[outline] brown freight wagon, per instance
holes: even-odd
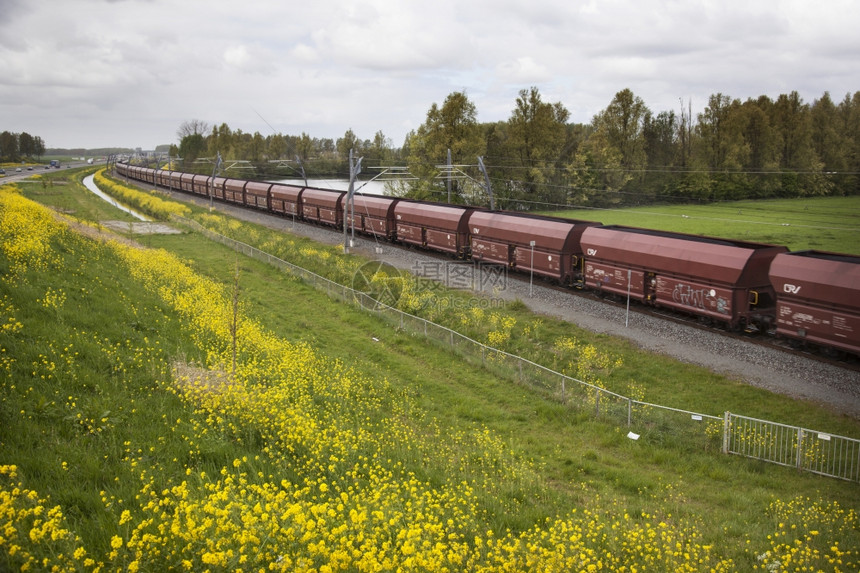
[[[211,178],[209,178],[210,189],[209,191],[215,199],[225,200],[225,185],[228,179],[223,177],[217,177]]]
[[[473,260],[503,264],[521,272],[532,272],[537,275],[557,280],[563,284],[579,284],[582,278],[579,263],[582,253],[579,240],[586,227],[600,225],[600,223],[502,212],[476,211],[469,218],[471,256]]]
[[[305,220],[340,227],[343,222],[343,208],[342,204],[347,192],[342,191],[328,190],[313,188],[306,188],[301,194],[302,213]]]
[[[190,173],[180,173],[180,189],[189,193],[194,193],[193,182],[195,175]]]
[[[786,247],[619,226],[587,227],[582,235],[581,244],[585,259],[585,281],[587,287],[623,296],[659,307],[669,308],[724,324],[732,329],[743,328],[749,331],[768,327],[775,309],[775,296],[768,275],[770,264],[777,254],[788,251]]]
[[[770,279],[777,296],[776,321],[776,334],[780,336],[834,348],[860,355],[860,257],[852,255],[812,251],[778,254],[770,267]]]
[[[191,189],[194,194],[204,196],[209,196],[211,189],[209,183],[210,177],[202,174],[196,174],[191,177]]]
[[[396,230],[394,208],[398,200],[394,198],[370,195],[354,194],[353,199],[353,205],[351,211],[347,216],[349,228],[353,228],[361,232],[382,237],[388,240],[394,240]]]
[[[168,189],[172,189],[172,172],[168,169],[159,169],[156,175],[156,183],[157,185]]]
[[[396,226],[396,239],[404,243],[425,247],[432,250],[454,254],[461,259],[468,255],[468,218],[475,209],[471,208],[450,206],[427,202],[400,200],[395,205],[394,210]]]
[[[269,191],[273,184],[268,182],[248,181],[244,189],[244,205],[261,210],[270,210]]]
[[[212,197],[222,199],[224,198],[223,186],[226,179],[217,177],[214,178],[206,175],[198,174],[193,177],[192,184],[194,194],[206,197]]]
[[[155,185],[155,170],[150,168],[143,167],[139,167],[137,170],[137,174],[135,178],[144,182]]]
[[[169,180],[166,184],[167,187],[173,190],[182,190],[181,180],[184,173],[176,171],[171,171],[169,175]]]
[[[300,215],[299,204],[300,206],[301,195],[304,188],[292,185],[274,184],[270,189],[271,207],[271,211],[287,216],[295,216]]]
[[[244,204],[244,189],[248,181],[235,179],[227,179],[224,184],[224,196],[226,202],[233,203]]]

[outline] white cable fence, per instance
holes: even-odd
[[[743,456],[839,479],[860,482],[860,440],[742,416],[727,412],[721,417],[639,401],[563,374],[523,358],[483,344],[448,328],[381,303],[364,293],[340,284],[253,247],[210,230],[190,219],[174,216],[174,220],[236,251],[286,271],[338,301],[356,305],[383,318],[401,331],[421,336],[448,349],[463,360],[519,384],[530,387],[584,415],[631,428],[628,437],[663,444],[681,444],[703,450]]]

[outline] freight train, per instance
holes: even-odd
[[[345,221],[348,229],[395,243],[418,247],[461,259],[506,266],[513,271],[535,275],[569,287],[589,290],[597,294],[622,297],[658,308],[681,312],[732,330],[767,333],[801,346],[805,345],[860,357],[860,256],[816,251],[789,252],[786,247],[687,234],[602,224],[594,222],[355,193],[352,208],[348,210],[346,191],[193,174],[117,163],[116,172],[130,179],[304,221],[342,229]]]

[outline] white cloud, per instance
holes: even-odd
[[[564,0],[440,0],[430,3],[383,0],[326,0],[304,3],[257,0],[247,6],[224,0],[148,0],[56,2],[52,0],[6,0],[0,26],[0,129],[40,135],[49,147],[142,146],[174,142],[179,123],[194,117],[252,132],[271,133],[267,122],[283,133],[339,138],[350,127],[361,138],[371,138],[380,129],[399,146],[406,132],[424,121],[428,108],[455,90],[465,90],[475,102],[481,122],[508,119],[519,91],[537,85],[545,101],[559,101],[571,111],[573,121],[587,122],[621,90],[628,87],[655,112],[678,108],[680,98],[693,100],[694,113],[702,109],[709,95],[719,92],[742,99],[797,90],[807,102],[829,90],[835,100],[860,89],[860,37],[853,28],[860,19],[860,5],[850,0],[833,0],[817,4],[796,0],[606,0],[583,2]]]
[[[524,56],[512,61],[503,62],[498,65],[496,69],[498,75],[507,83],[523,85],[524,84],[532,85],[547,81],[552,77],[546,66],[536,63],[532,57]]]

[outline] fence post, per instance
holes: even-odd
[[[595,417],[599,417],[599,411],[600,393],[600,389],[596,387],[595,408]]]
[[[730,412],[726,411],[724,414],[723,433],[723,438],[722,451],[725,455],[729,453],[729,442],[730,420]]]
[[[797,446],[796,457],[797,455],[796,463],[796,467],[798,471],[802,471],[802,450],[803,432],[802,428],[798,427],[797,432]]]
[[[562,403],[566,405],[566,377],[562,374],[561,381],[561,391]]]
[[[627,424],[629,428],[631,426],[632,418],[632,399],[628,398],[628,415]]]

